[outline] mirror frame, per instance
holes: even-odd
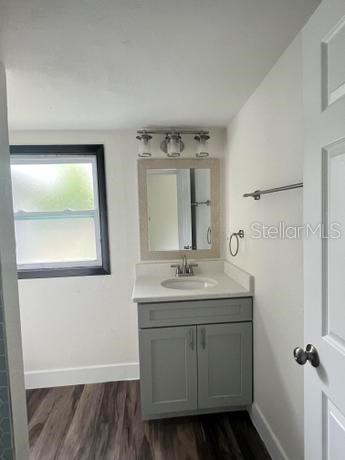
[[[138,161],[138,191],[140,239],[140,246],[141,260],[163,260],[178,259],[185,255],[189,256],[191,259],[210,258],[218,258],[220,254],[220,190],[219,159],[142,159]],[[184,250],[164,251],[150,251],[149,247],[148,228],[147,185],[147,178],[146,171],[149,169],[172,169],[170,168],[183,169],[191,168],[200,169],[210,169],[211,181],[211,220],[212,242],[211,249]]]

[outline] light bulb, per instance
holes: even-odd
[[[200,158],[204,158],[209,156],[208,149],[208,141],[210,137],[210,136],[204,133],[201,133],[193,138],[198,142],[197,149],[196,157]]]
[[[151,142],[152,136],[148,134],[144,133],[135,137],[139,140],[138,151],[138,156],[142,158],[148,157],[152,157],[151,150]]]
[[[182,148],[181,141],[181,136],[178,134],[172,134],[169,136],[169,140],[167,144],[167,156],[170,157],[179,157],[181,153]]]

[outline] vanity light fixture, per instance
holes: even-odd
[[[145,131],[143,131],[143,132],[137,135],[136,138],[139,142],[138,149],[138,156],[142,158],[152,157],[151,150],[151,142],[152,136]]]
[[[178,133],[173,133],[171,134],[167,134],[164,140],[161,144],[161,150],[166,153],[169,158],[175,158],[180,157],[181,153],[184,149],[184,144],[182,140],[181,135]]]
[[[196,157],[199,158],[204,158],[209,156],[208,149],[208,141],[211,137],[209,135],[203,132],[202,132],[194,137],[194,138],[197,142],[197,150]]]
[[[196,156],[201,159],[209,156],[208,149],[208,140],[210,139],[209,132],[201,129],[197,130],[193,129],[189,130],[185,129],[166,129],[162,128],[152,129],[145,129],[137,130],[137,138],[139,141],[139,150],[138,155],[140,158],[151,157],[151,143],[152,135],[159,134],[166,136],[160,144],[160,149],[170,158],[176,158],[180,157],[185,148],[185,144],[182,139],[181,135],[195,135],[194,139],[197,141],[198,145]]]

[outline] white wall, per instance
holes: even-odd
[[[139,235],[137,185],[137,142],[135,138],[135,131],[34,131],[10,132],[10,144],[48,144],[101,143],[105,145],[106,176],[109,220],[109,231],[112,272],[110,276],[81,277],[46,279],[20,280],[19,286],[25,368],[27,386],[33,387],[83,382],[93,382],[138,377],[138,358],[136,305],[131,302],[131,294],[133,286],[135,263],[139,261]],[[222,157],[224,152],[224,130],[213,130],[210,145],[212,156]],[[194,155],[193,149],[187,149],[186,156]]]
[[[254,398],[253,417],[275,460],[286,456],[292,460],[303,459],[303,369],[295,364],[292,355],[293,347],[303,344],[303,297],[302,240],[278,240],[250,239],[250,225],[254,222],[273,224],[283,221],[291,225],[302,225],[302,193],[301,189],[264,196],[260,201],[242,197],[243,193],[262,188],[269,188],[302,181],[302,70],[301,39],[299,35],[282,56],[236,117],[228,127],[225,177],[226,187],[226,222],[227,234],[243,228],[247,236],[240,243],[240,252],[236,258],[228,257],[231,261],[255,276],[254,327]]]
[[[0,309],[0,325],[1,329],[5,326],[4,339],[5,337],[7,359],[5,366],[9,368],[7,384],[11,399],[11,410],[13,434],[13,441],[16,459],[20,460],[28,458],[28,438],[26,404],[24,386],[23,364],[17,279],[15,253],[15,248],[13,214],[10,175],[10,162],[8,142],[6,87],[5,70],[0,62],[0,198]],[[7,426],[5,414],[6,404],[0,407],[3,436],[0,444],[7,447],[8,443],[6,439]],[[5,371],[2,363],[2,378]],[[0,335],[2,338],[2,330]]]

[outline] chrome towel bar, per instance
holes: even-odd
[[[242,196],[245,197],[253,197],[255,201],[256,200],[260,200],[262,194],[263,195],[278,192],[288,190],[299,188],[303,188],[303,182],[293,184],[279,187],[263,190],[257,190],[251,193],[246,193]]]

